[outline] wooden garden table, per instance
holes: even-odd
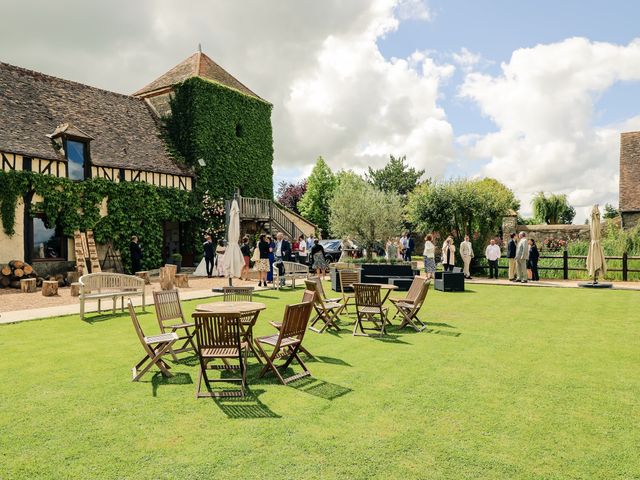
[[[264,303],[244,301],[235,301],[227,302],[223,301],[221,302],[214,302],[197,305],[195,311],[198,312],[215,313],[213,314],[222,313],[235,313],[244,314],[252,312],[265,310],[266,306]]]
[[[386,291],[383,293],[382,302],[383,306],[384,304],[388,298],[391,292],[398,289],[398,286],[391,284],[380,284],[375,283],[369,285],[376,285],[380,287],[380,289]]]

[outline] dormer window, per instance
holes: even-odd
[[[67,139],[66,142],[66,147],[65,149],[68,162],[68,178],[75,180],[85,180],[85,173],[87,165],[86,162],[86,146],[85,142]]]
[[[89,142],[93,139],[83,131],[69,123],[65,123],[58,126],[52,135],[47,135],[52,141],[53,148],[57,151],[60,156],[64,155],[67,161],[67,178],[74,180],[83,180],[90,176],[90,165]]]

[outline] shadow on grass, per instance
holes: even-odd
[[[171,385],[184,385],[193,384],[193,381],[191,377],[188,373],[180,372],[175,373],[173,377],[164,377],[161,372],[156,372],[152,378],[150,382],[152,386],[152,393],[154,397],[157,397],[157,393],[160,386]]]
[[[196,354],[193,354],[188,356],[182,357],[178,357],[178,361],[172,361],[173,363],[181,365],[191,366],[195,366],[199,365],[199,360]],[[170,359],[170,355],[168,355],[163,359]]]
[[[286,385],[292,388],[311,395],[331,401],[335,399],[339,398],[352,392],[352,389],[335,384],[311,377],[305,377]]]
[[[246,393],[244,397],[224,397],[212,398],[212,400],[228,418],[232,418],[237,419],[282,418],[282,417],[274,412],[259,399],[259,396],[265,392],[265,390],[259,389],[253,389],[247,388]]]
[[[442,323],[425,321],[425,323],[429,326],[441,327],[452,328],[458,328],[454,326],[446,323]]]
[[[440,330],[430,329],[428,328],[424,330],[425,333],[441,335],[453,337],[458,337],[462,335],[462,333],[458,332],[452,332],[444,330]]]
[[[129,318],[129,314],[117,311],[114,315],[112,312],[97,314],[93,313],[85,314],[84,322],[88,324],[92,324],[114,319],[125,318]]]
[[[313,363],[318,362],[330,364],[335,365],[346,366],[351,367],[352,365],[346,362],[341,359],[331,357],[323,356],[319,356],[309,357],[307,356],[304,361]]]

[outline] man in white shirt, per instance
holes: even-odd
[[[463,262],[463,273],[465,278],[471,279],[470,272],[470,265],[471,261],[474,256],[473,248],[468,235],[465,235],[464,240],[460,245],[460,254],[462,258]]]
[[[520,239],[518,243],[515,257],[516,261],[517,278],[516,282],[527,283],[528,279],[527,270],[526,264],[529,257],[529,248],[528,243],[525,232],[520,232],[519,237]]]
[[[498,278],[498,261],[501,256],[501,252],[500,247],[496,244],[494,239],[490,239],[490,244],[486,248],[485,255],[488,261],[489,265],[489,278]]]

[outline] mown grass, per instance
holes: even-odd
[[[0,394],[0,479],[46,478],[394,478],[621,479],[640,478],[640,428],[640,339],[637,292],[487,286],[473,285],[465,294],[430,293],[422,317],[430,323],[428,332],[392,331],[386,340],[352,337],[346,327],[338,334],[308,334],[305,344],[319,359],[308,363],[315,377],[284,387],[270,377],[256,381],[256,361],[251,359],[250,394],[247,399],[219,401],[193,398],[198,371],[193,358],[172,367],[176,376],[169,380],[152,373],[139,383],[130,382],[130,368],[142,354],[128,316],[90,316],[87,324],[72,316],[0,326],[2,360]],[[280,318],[285,304],[299,300],[301,290],[293,292],[267,292],[255,298],[269,305],[259,321],[258,334],[272,332],[266,320]],[[151,311],[140,318],[149,334],[157,328]],[[202,301],[185,302],[189,314]]]

